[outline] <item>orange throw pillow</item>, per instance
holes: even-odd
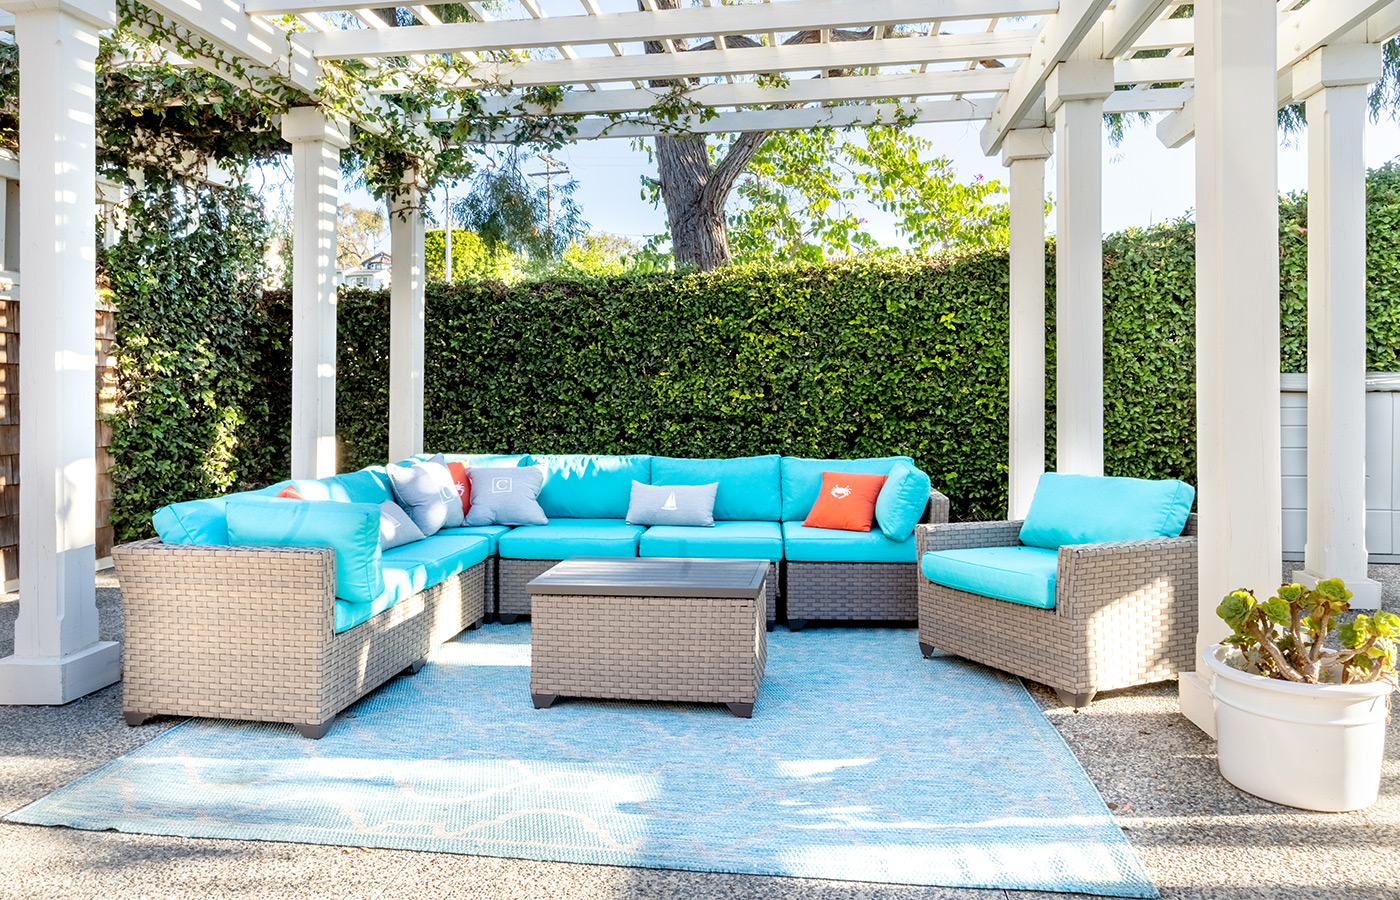
[[[470,502],[471,485],[467,466],[462,462],[448,462],[447,466],[452,477],[457,493],[462,505],[464,515],[470,511],[471,501]]]
[[[823,472],[820,494],[803,524],[808,527],[867,532],[871,531],[877,497],[888,476],[883,475]]]
[[[275,495],[278,498],[296,499],[301,500],[305,499],[299,490],[293,485],[288,485]]]

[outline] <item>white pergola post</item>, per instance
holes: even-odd
[[[1045,310],[1045,162],[1053,150],[1053,132],[1047,128],[1026,128],[1009,131],[1002,146],[1001,163],[1010,169],[1009,320],[1009,519],[1024,519],[1040,476],[1045,471],[1045,353],[1046,341]]]
[[[120,643],[100,641],[95,596],[96,470],[95,348],[94,344],[96,191],[95,68],[99,30],[111,26],[115,12],[112,0],[19,0],[5,6],[15,17],[16,42],[21,49],[20,116],[21,264],[24,308],[19,380],[22,426],[20,446],[19,559],[23,576],[13,655],[0,661],[0,704],[62,704],[114,683],[121,677]]]
[[[290,109],[282,118],[282,135],[292,146],[294,176],[291,477],[304,479],[331,476],[337,472],[335,417],[336,360],[337,214],[339,194],[340,152],[349,146],[348,129],[313,107],[298,107]]]
[[[1309,162],[1308,205],[1308,498],[1305,564],[1294,578],[1309,585],[1322,578],[1342,577],[1354,594],[1352,605],[1375,610],[1381,602],[1381,585],[1368,577],[1368,557],[1365,542],[1365,479],[1366,236],[1364,135],[1369,85],[1381,76],[1381,45],[1356,43],[1321,47],[1293,70],[1294,99],[1306,100]]]
[[[1114,92],[1113,62],[1099,59],[1100,29],[1086,37],[1074,59],[1057,65],[1046,83],[1047,114],[1053,115],[1055,125],[1056,193],[1056,361],[1057,471],[1064,473],[1103,475],[1102,124],[1104,100]]]
[[[390,306],[389,461],[398,461],[422,452],[424,417],[424,352],[425,331],[423,194],[416,182],[416,173],[410,171],[408,180],[390,199],[391,273]]]
[[[1182,674],[1179,690],[1182,713],[1208,734],[1216,734],[1208,670],[1199,661],[1199,652],[1230,632],[1214,613],[1223,595],[1242,586],[1267,593],[1279,584],[1282,557],[1279,372],[1280,350],[1277,167],[1277,7],[1274,0],[1231,0],[1197,5],[1195,18],[1196,188],[1196,263],[1199,561],[1198,671]]]

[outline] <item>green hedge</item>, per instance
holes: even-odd
[[[1004,514],[1007,429],[1007,261],[1004,253],[989,252],[956,260],[874,258],[815,265],[737,266],[710,273],[639,275],[579,281],[428,285],[425,442],[431,450],[641,453],[718,456],[773,452],[817,456],[905,453],[914,457],[953,500],[955,517],[988,518]],[[1181,221],[1109,235],[1104,241],[1106,469],[1112,474],[1194,479],[1194,228]],[[342,469],[384,462],[387,442],[388,292],[350,291],[340,298],[338,412]],[[1400,227],[1400,167],[1388,166],[1371,174],[1368,261],[1370,275],[1369,368],[1400,370],[1400,263],[1393,236]],[[261,427],[249,430],[248,460],[239,473],[244,481],[270,481],[285,475],[289,298],[273,292],[257,308],[265,326],[249,336],[257,361],[254,394],[266,399]],[[1284,370],[1301,371],[1305,360],[1305,199],[1284,196],[1280,206]],[[118,505],[133,524],[150,509],[150,496],[120,494]],[[1048,327],[1053,327],[1053,247],[1047,265]],[[1053,468],[1053,408],[1048,423]],[[1053,344],[1047,366],[1053,383]]]

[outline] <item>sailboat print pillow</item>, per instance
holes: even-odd
[[[627,524],[714,527],[713,511],[718,482],[701,485],[674,485],[654,486],[633,480],[631,488],[630,504],[626,519]]]

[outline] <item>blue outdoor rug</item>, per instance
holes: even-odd
[[[1018,680],[950,657],[922,660],[913,630],[842,629],[771,633],[766,679],[751,721],[733,718],[723,706],[562,700],[538,712],[529,701],[529,625],[488,627],[439,648],[418,676],[397,678],[341,716],[324,740],[304,740],[288,726],[192,720],[6,818],[12,822],[153,834],[380,847],[570,862],[910,884],[1097,893],[1129,897],[1156,897],[1153,884],[1082,768]]]

